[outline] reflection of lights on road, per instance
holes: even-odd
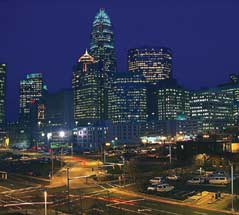
[[[17,203],[9,204],[2,205],[5,207],[13,207],[18,206],[33,205],[45,205],[45,202],[25,202],[21,203]],[[47,204],[53,204],[53,202],[47,202]],[[1,204],[0,206],[2,206]]]

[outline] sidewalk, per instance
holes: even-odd
[[[175,205],[187,207],[199,209],[202,209],[210,211],[223,213],[228,214],[232,214],[239,215],[239,212],[233,212],[223,209],[209,207],[209,204],[200,205],[196,205],[195,203],[184,202],[179,200],[170,199],[146,194],[137,192],[133,192],[128,190],[116,188],[112,188],[111,190],[116,193],[123,195],[132,197],[143,198],[146,200],[162,203],[173,205]]]
[[[205,191],[203,192],[198,194],[190,197],[188,199],[184,200],[185,203],[194,204],[203,207],[216,209],[223,210],[229,205],[231,204],[231,195],[226,193],[221,193],[221,197],[217,199],[215,197],[215,193],[213,192],[209,192]]]

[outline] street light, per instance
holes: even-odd
[[[47,133],[47,140],[49,141],[52,137],[52,133],[50,132],[51,133]]]
[[[109,147],[109,146],[112,144],[108,142],[104,144],[106,145],[105,146]]]
[[[59,131],[59,137],[64,138],[65,136],[65,132],[63,131]]]
[[[166,136],[162,136],[161,139],[163,142],[163,144],[164,146],[167,138]]]
[[[65,136],[65,132],[63,131],[59,131],[59,137],[63,139]],[[61,168],[62,166],[62,162],[63,164],[62,159],[63,149],[61,145]],[[64,142],[64,141],[63,140],[63,142]]]
[[[45,189],[44,194],[44,201],[45,209],[45,213],[43,214],[47,215],[47,191]]]
[[[103,163],[107,162],[106,161],[106,153],[105,146],[109,147],[109,146],[112,144],[108,142],[101,145],[101,151],[103,159]]]

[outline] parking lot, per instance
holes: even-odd
[[[231,185],[229,182],[227,185],[221,184],[209,184],[208,182],[197,184],[192,184],[188,183],[188,180],[193,178],[194,177],[199,177],[198,175],[187,174],[179,176],[181,177],[177,180],[168,180],[164,175],[162,183],[164,184],[168,184],[171,188],[171,186],[175,187],[173,189],[167,192],[160,192],[151,190],[149,191],[146,189],[151,186],[151,184],[148,180],[148,182],[145,186],[144,191],[145,189],[145,193],[149,193],[154,195],[158,195],[158,196],[171,198],[180,200],[184,200],[190,197],[191,196],[202,193],[204,191],[206,191],[216,193],[230,193],[231,191]],[[237,179],[235,180],[234,181],[234,192],[235,194],[239,194],[239,188],[238,183],[239,185],[239,180]]]

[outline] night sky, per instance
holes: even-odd
[[[187,88],[198,89],[196,88],[214,86],[227,80],[229,74],[239,72],[239,0],[233,0],[116,0],[106,1],[94,0],[0,0],[0,62],[8,63],[7,80],[7,102],[8,120],[16,120],[18,112],[19,81],[25,78],[25,74],[42,72],[50,93],[63,88],[69,88],[71,84],[72,68],[77,60],[89,46],[91,26],[94,16],[99,8],[105,8],[111,19],[114,28],[118,67],[118,71],[126,71],[127,65],[127,50],[130,48],[146,46],[166,46],[172,49],[174,54],[173,69],[174,77]]]

